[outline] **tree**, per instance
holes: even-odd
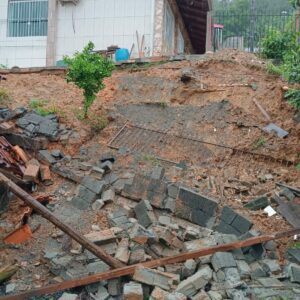
[[[112,61],[100,55],[94,51],[95,45],[91,42],[89,42],[82,52],[76,52],[73,57],[64,56],[64,61],[67,65],[68,69],[66,77],[67,82],[74,82],[79,88],[83,90],[84,94],[84,118],[86,118],[88,114],[88,110],[96,98],[96,94],[105,87],[103,79],[107,77],[110,77],[114,68],[114,65]]]

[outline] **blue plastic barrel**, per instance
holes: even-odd
[[[129,58],[129,53],[128,49],[124,48],[120,48],[122,49],[117,49],[116,52],[115,56],[116,58],[117,63],[119,61],[121,61],[128,60]]]

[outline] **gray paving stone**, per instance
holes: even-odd
[[[277,260],[265,259],[260,262],[265,271],[270,274],[271,273],[276,273],[281,272],[281,268]]]
[[[178,195],[179,191],[179,186],[175,184],[171,183],[173,184],[169,184],[167,188],[169,198],[170,197],[176,199]]]
[[[266,277],[268,276],[266,272],[263,267],[262,267],[260,263],[256,262],[255,262],[250,265],[251,271],[251,278],[254,279],[262,277]]]
[[[78,194],[71,200],[72,205],[81,210],[87,210],[92,203],[97,199],[97,194],[96,194],[87,188],[82,185],[80,185]]]
[[[87,270],[88,270],[89,274],[92,274],[104,272],[109,270],[110,269],[108,265],[101,261],[98,261],[91,263],[86,266]]]
[[[242,260],[236,260],[237,265],[241,278],[246,278],[250,277],[251,273],[251,269],[249,265],[246,261]]]
[[[215,271],[218,271],[220,269],[234,267],[237,265],[235,260],[232,254],[228,252],[216,252],[212,257],[211,262],[213,267]]]
[[[196,261],[192,259],[188,259],[184,264],[182,268],[181,275],[182,278],[186,278],[192,276],[195,272],[196,271],[197,265]]]

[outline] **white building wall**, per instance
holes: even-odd
[[[45,66],[46,62],[46,43],[47,37],[7,37],[7,22],[8,0],[0,0],[0,64],[10,67],[16,66],[21,67],[26,67]]]
[[[69,4],[63,6],[59,3],[58,12],[58,20],[56,48],[56,61],[61,60],[64,55],[72,55],[75,51],[80,50],[90,41],[94,42],[96,50],[103,50],[112,45],[116,45],[122,48],[127,48],[130,52],[133,42],[135,46],[133,53],[133,57],[138,57],[138,48],[137,44],[136,31],[138,31],[141,42],[143,34],[145,37],[146,56],[152,54],[153,42],[154,20],[154,0],[80,0],[76,6]]]

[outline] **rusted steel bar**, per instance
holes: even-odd
[[[155,268],[169,264],[173,264],[185,261],[189,259],[193,259],[213,254],[217,252],[224,252],[245,247],[247,247],[273,240],[289,237],[300,233],[300,228],[277,233],[264,235],[258,237],[254,237],[246,240],[215,246],[177,255],[171,257],[167,257],[143,263],[125,267],[97,274],[52,285],[15,295],[7,296],[0,298],[3,300],[21,300],[28,299],[29,297],[45,295],[68,289],[91,284],[102,281],[121,277],[123,276],[132,275],[137,267],[142,266],[149,268]]]
[[[113,268],[119,268],[125,265],[114,258],[107,254],[107,253],[90,241],[71,228],[71,227],[62,222],[57,218],[45,207],[41,204],[35,199],[19,187],[9,179],[0,172],[0,181],[10,188],[11,191],[39,214],[52,223],[56,226],[75,240],[86,249],[93,253],[96,256]]]

